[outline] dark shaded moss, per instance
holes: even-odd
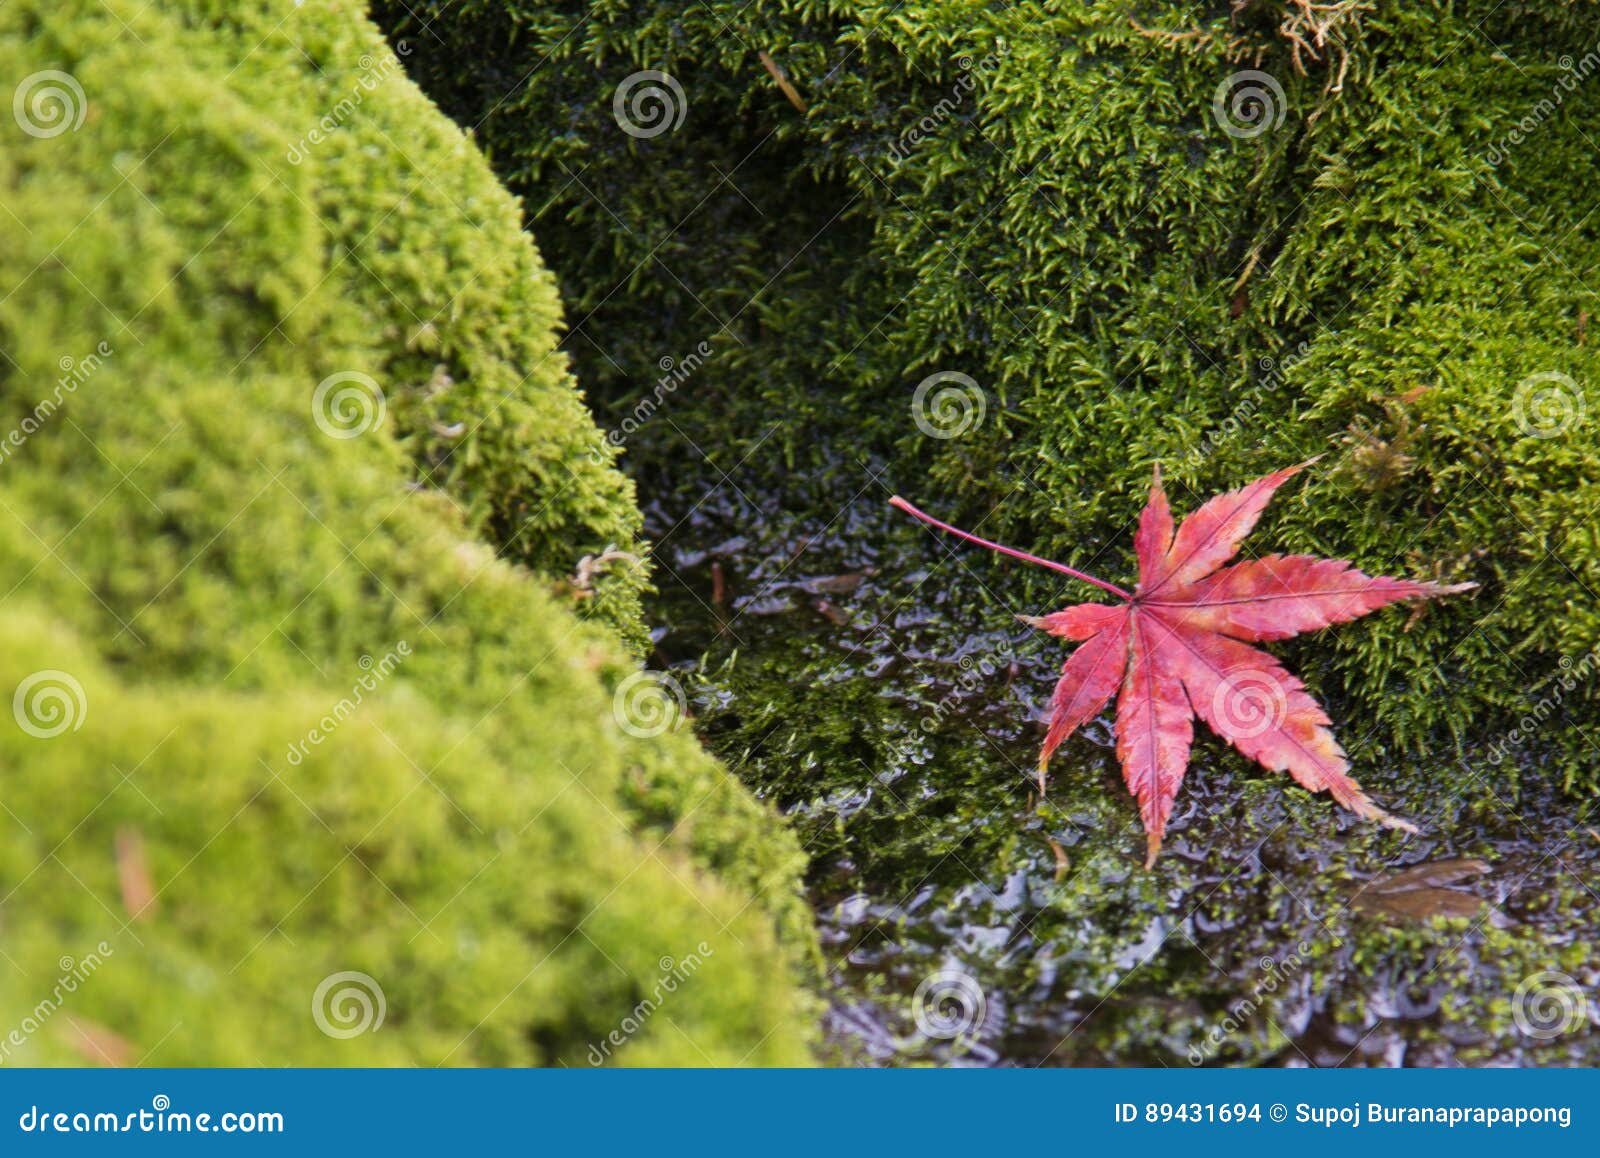
[[[890,483],[1041,551],[1121,575],[1130,568],[1124,543],[1155,460],[1183,503],[1319,452],[1330,459],[1263,525],[1262,544],[1354,559],[1367,570],[1482,582],[1476,598],[1370,623],[1293,649],[1315,691],[1342,694],[1372,727],[1353,740],[1362,756],[1503,736],[1600,638],[1600,556],[1590,534],[1596,503],[1594,289],[1594,4],[1421,3],[1354,10],[1319,57],[1296,52],[1281,23],[1296,6],[1192,4],[1147,11],[1122,3],[914,3],[499,4],[378,4],[386,28],[417,45],[407,67],[484,145],[525,203],[574,311],[570,349],[615,427],[654,389],[660,365],[707,342],[714,353],[628,444],[643,460],[706,455],[723,471],[748,455],[771,469],[857,474],[817,455],[831,430],[882,456]],[[1572,787],[1593,788],[1594,680],[1563,691],[1556,718],[1514,744],[1555,762]],[[929,438],[911,422],[912,389],[934,371],[965,372],[983,393],[985,419],[954,439]],[[611,101],[626,77],[642,68],[671,72],[688,104],[680,127],[642,140],[621,131]],[[1259,135],[1230,136],[1213,108],[1220,85],[1247,68],[1268,73],[1281,90]],[[761,51],[786,73],[807,106],[802,114],[770,80]],[[1540,418],[1538,398],[1571,404],[1572,422]]]

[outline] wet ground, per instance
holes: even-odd
[[[1424,758],[1385,757],[1361,742],[1362,726],[1329,703],[1338,733],[1360,756],[1355,772],[1377,801],[1421,824],[1419,837],[1376,828],[1240,759],[1209,734],[1200,734],[1160,861],[1147,873],[1136,810],[1120,779],[1105,718],[1062,747],[1041,802],[1034,772],[1042,712],[1067,646],[1032,632],[1012,617],[1051,609],[1007,600],[1008,567],[914,525],[887,507],[884,481],[865,463],[784,489],[709,467],[703,485],[645,502],[658,562],[655,665],[671,667],[688,690],[698,732],[752,788],[790,817],[812,859],[809,885],[825,951],[829,1060],[859,1064],[1061,1065],[1438,1065],[1600,1064],[1600,949],[1595,948],[1600,822],[1532,770],[1490,766],[1477,747],[1446,744]],[[1315,641],[1282,652],[1314,684]],[[1062,585],[1061,603],[1086,599],[1085,589]]]

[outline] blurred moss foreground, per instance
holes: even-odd
[[[626,560],[574,580],[582,556],[637,549],[632,488],[611,466],[555,344],[558,298],[507,196],[477,153],[410,83],[357,4],[16,0],[0,8],[0,76],[17,97],[0,135],[0,444],[0,690],[11,712],[0,731],[0,1062],[202,1064],[794,1063],[807,1059],[811,1010],[794,983],[809,943],[793,838],[665,715],[615,709],[642,583]]]
[[[1267,517],[1253,548],[1351,558],[1369,572],[1482,583],[1475,595],[1284,648],[1342,720],[1358,761],[1425,749],[1447,768],[1471,738],[1490,751],[1481,773],[1534,762],[1589,790],[1600,767],[1581,729],[1600,716],[1600,548],[1594,531],[1600,503],[1596,128],[1600,111],[1600,7],[1590,0],[1306,4],[1301,0],[1130,5],[1090,0],[569,3],[410,0],[374,6],[388,29],[417,47],[405,66],[478,140],[526,205],[582,335],[569,342],[584,379],[624,430],[663,357],[711,347],[672,403],[672,421],[725,470],[747,454],[815,472],[830,431],[863,502],[903,489],[987,533],[1116,577],[1132,574],[1131,528],[1156,461],[1181,507],[1313,454],[1330,457]],[[1052,576],[1011,569],[1004,583],[1022,609],[1038,612],[1064,597]],[[629,450],[671,433],[656,423]],[[858,462],[884,468],[881,490]],[[968,560],[984,578],[1003,563]]]

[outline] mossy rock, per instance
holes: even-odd
[[[843,1061],[1033,1065],[1572,1065],[1600,1057],[1600,1015],[1580,995],[1597,980],[1589,886],[1600,860],[1592,815],[1538,769],[1503,763],[1499,775],[1476,775],[1492,758],[1470,747],[1459,763],[1429,756],[1357,764],[1359,779],[1389,808],[1418,824],[1418,835],[1374,825],[1248,760],[1200,725],[1161,858],[1145,871],[1145,834],[1116,755],[1109,719],[1093,722],[1056,752],[1041,802],[1035,764],[1065,646],[1012,620],[1005,590],[967,581],[966,560],[883,505],[750,526],[746,501],[771,510],[776,498],[742,476],[660,546],[662,651],[698,662],[692,689],[698,733],[790,817],[812,861],[809,879],[828,967],[830,1046]],[[928,992],[945,992],[955,1036],[928,1032]],[[715,569],[726,594],[720,605],[704,598]],[[1336,723],[1341,740],[1361,733],[1361,720]]]
[[[405,66],[480,141],[527,208],[578,322],[569,348],[617,426],[654,387],[660,362],[708,343],[712,352],[671,402],[670,423],[646,422],[628,445],[649,460],[689,454],[680,430],[724,471],[757,446],[774,470],[855,475],[843,495],[878,494],[854,459],[884,465],[883,482],[1045,554],[1128,575],[1131,525],[1158,460],[1180,505],[1313,454],[1329,457],[1257,532],[1254,548],[1349,557],[1370,572],[1480,582],[1476,596],[1331,632],[1290,649],[1314,690],[1364,725],[1348,742],[1360,760],[1517,734],[1512,746],[1592,791],[1596,766],[1581,733],[1600,707],[1594,679],[1562,680],[1600,641],[1600,553],[1588,529],[1600,499],[1593,421],[1600,410],[1594,211],[1594,2],[1347,4],[1319,44],[1288,3],[1169,5],[1132,18],[1125,4],[920,2],[575,4],[407,3],[374,6],[387,31],[415,47]],[[982,395],[982,421],[923,429],[913,422],[913,389],[935,372],[965,373]],[[639,70],[668,72],[680,91],[664,125],[629,133],[614,100]],[[1004,580],[1029,611],[1062,597],[1045,575]],[[799,106],[771,79],[762,52],[796,92]],[[1532,730],[1517,722],[1553,694]],[[1267,106],[1232,103],[1253,85]]]
[[[614,470],[557,348],[558,298],[510,198],[471,144],[414,88],[356,2],[291,9],[272,3],[18,2],[0,9],[0,72],[54,86],[69,104],[59,130],[37,101],[0,143],[0,205],[10,226],[0,257],[0,395],[10,436],[0,468],[0,683],[14,708],[1,733],[0,1051],[14,1064],[123,1060],[151,1064],[590,1064],[614,1064],[795,1063],[808,1058],[814,1012],[801,986],[812,945],[794,837],[699,747],[676,711],[632,723],[616,697],[636,670],[642,568],[612,567],[580,593],[571,579],[584,555],[639,551],[631,485]]]

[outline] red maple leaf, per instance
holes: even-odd
[[[1366,818],[1414,833],[1415,827],[1379,809],[1349,774],[1349,761],[1329,730],[1330,720],[1300,682],[1271,655],[1248,643],[1289,637],[1360,617],[1391,603],[1464,592],[1477,584],[1446,585],[1365,575],[1348,562],[1303,555],[1271,555],[1226,566],[1278,488],[1310,462],[1287,468],[1211,499],[1176,529],[1157,468],[1135,538],[1140,580],[1132,593],[1075,569],[979,538],[931,517],[895,495],[890,504],[967,541],[1068,575],[1116,595],[1120,604],[1083,603],[1025,622],[1081,644],[1064,663],[1039,761],[1041,792],[1049,757],[1073,731],[1096,716],[1119,690],[1115,726],[1117,750],[1127,785],[1138,801],[1148,840],[1147,868],[1153,865],[1189,759],[1195,715],[1246,756],[1272,771],[1287,771],[1307,790],[1329,792],[1339,803]]]

